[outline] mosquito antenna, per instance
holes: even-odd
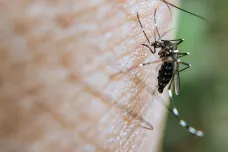
[[[192,13],[179,7],[178,7],[175,5],[171,3],[166,1],[167,0],[161,0],[168,5],[169,5],[178,9],[182,11],[197,17],[202,19],[203,20],[207,22],[207,20],[203,17],[199,15]]]
[[[161,38],[157,27],[156,19],[156,15],[157,9],[155,9],[154,16],[155,27],[159,37],[159,40]]]
[[[143,28],[141,21],[140,22],[138,11],[137,14],[137,18],[140,25],[143,33],[144,33],[144,35],[146,38],[148,42],[149,44],[150,42],[150,41],[146,34],[146,33]]]
[[[159,41],[164,35],[165,37],[165,33],[166,34],[172,30],[175,28],[173,28],[169,30],[164,33],[158,40]]]
[[[156,38],[157,40],[156,35],[156,27],[154,30],[154,35],[155,43],[157,41]]]

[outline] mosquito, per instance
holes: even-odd
[[[143,33],[148,42],[148,44],[141,44],[146,47],[150,50],[152,54],[154,54],[158,51],[156,49],[160,48],[160,50],[158,53],[159,57],[162,62],[162,64],[159,70],[157,80],[158,78],[158,91],[159,93],[163,93],[164,88],[169,84],[168,91],[169,96],[171,105],[172,106],[167,109],[176,117],[179,122],[180,125],[188,130],[192,135],[195,135],[201,137],[205,134],[203,132],[192,127],[188,125],[185,121],[180,118],[179,113],[172,99],[172,86],[174,90],[176,95],[178,95],[180,91],[180,78],[179,73],[191,67],[191,65],[185,62],[181,62],[180,58],[190,54],[188,53],[182,53],[177,49],[178,45],[182,43],[185,39],[164,40],[161,38],[167,33],[173,29],[169,30],[162,35],[159,34],[158,28],[156,22],[156,13],[157,9],[155,9],[154,16],[155,29],[154,33],[155,41],[153,42],[150,41],[144,29],[139,17],[139,15],[137,12],[137,18]],[[146,62],[148,63],[143,63],[139,66],[143,66],[148,65],[153,63],[155,62]],[[179,65],[181,64],[185,66],[185,67],[181,69],[180,69]],[[156,39],[156,32],[158,36],[159,37],[157,41]]]

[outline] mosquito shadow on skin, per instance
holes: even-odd
[[[131,107],[127,107],[123,105],[117,105],[117,109],[121,111],[121,112],[127,114],[123,116],[122,116],[124,120],[128,122],[129,124],[133,121],[136,121],[138,126],[149,130],[153,130],[153,126],[142,116],[135,110],[133,110],[135,109]]]

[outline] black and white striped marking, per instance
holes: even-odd
[[[200,136],[198,137],[203,137],[204,135],[204,133],[202,131],[198,130],[197,130],[194,128],[188,125],[185,121],[180,118],[179,113],[177,109],[174,105],[175,104],[172,104],[173,108],[171,109],[169,109],[172,113],[177,119],[179,122],[180,126],[187,129],[188,131],[189,132],[193,135]],[[170,90],[168,90],[169,96],[172,103],[172,91]]]

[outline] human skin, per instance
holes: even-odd
[[[152,0],[148,1],[142,0],[135,1],[119,0],[112,1],[74,0],[36,0],[32,1],[22,0],[1,0],[1,7],[0,30],[1,34],[0,55],[0,148],[2,152],[72,152],[133,151],[156,152],[161,151],[161,143],[163,135],[166,115],[167,110],[164,105],[168,94],[151,93],[157,88],[157,68],[158,64],[137,68],[140,63],[159,60],[149,50],[140,44],[147,42],[142,32],[136,17],[136,12],[139,12],[140,18],[149,38],[154,42],[154,11],[157,7],[156,21],[161,34],[173,27],[175,13],[171,15],[167,7],[163,2]],[[169,32],[165,37],[173,39],[174,32]],[[149,127],[153,126],[153,130],[145,129],[141,126]],[[174,0],[168,2],[176,4]]]

